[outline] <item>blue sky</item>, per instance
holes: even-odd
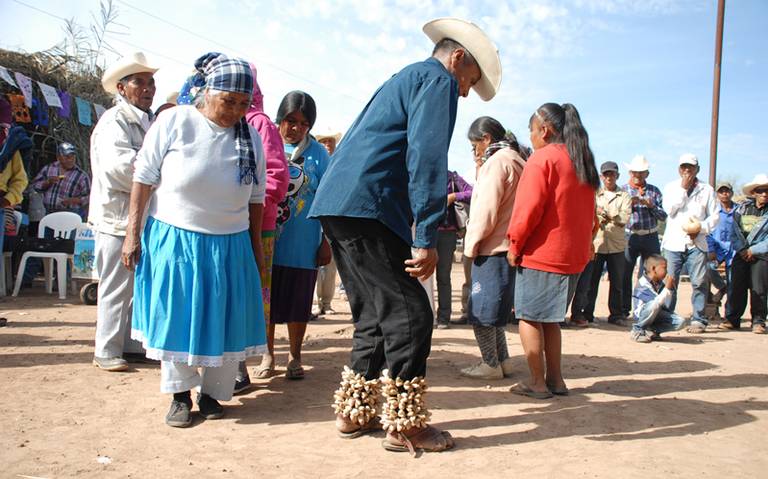
[[[195,58],[206,51],[222,51],[247,58],[257,65],[268,114],[274,115],[281,97],[290,90],[302,89],[314,96],[319,108],[315,131],[348,128],[377,86],[405,65],[428,57],[432,47],[420,30],[424,22],[443,15],[470,19],[485,29],[500,48],[504,72],[500,94],[487,104],[473,94],[461,101],[449,158],[449,167],[469,177],[472,165],[466,130],[475,117],[487,114],[496,118],[528,143],[527,121],[534,109],[547,101],[574,103],[580,111],[598,163],[611,160],[623,165],[636,154],[645,154],[652,164],[650,182],[661,185],[676,178],[677,157],[688,151],[699,156],[704,180],[708,174],[714,44],[717,2],[681,0],[588,0],[438,1],[406,0],[357,2],[352,0],[276,1],[228,1],[194,0],[179,1],[115,0],[123,35],[111,35],[111,44],[122,54],[142,48],[160,67],[156,103],[181,85]],[[759,172],[768,172],[768,96],[764,87],[768,73],[768,3],[764,0],[731,0],[726,6],[720,121],[718,176],[743,184]],[[29,52],[47,48],[62,39],[62,21],[21,4],[25,3],[57,17],[73,18],[86,27],[99,6],[98,1],[3,0],[4,26],[0,47]],[[166,22],[194,31],[194,35]]]

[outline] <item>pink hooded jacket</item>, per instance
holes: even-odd
[[[263,110],[263,96],[256,80],[256,66],[251,65],[254,82],[254,86],[252,104],[245,116],[246,120],[260,135],[264,150],[266,161],[266,195],[262,227],[262,231],[274,231],[276,227],[277,204],[283,200],[287,192],[289,181],[289,176],[283,142],[277,127]]]

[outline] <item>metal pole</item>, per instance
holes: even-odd
[[[720,97],[721,64],[722,56],[722,48],[723,32],[725,0],[718,0],[718,8],[716,38],[714,74],[711,135],[709,171],[709,182],[714,188],[716,180],[717,151],[718,141],[719,109]]]

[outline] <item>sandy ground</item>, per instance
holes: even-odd
[[[515,327],[509,327],[508,341],[517,366],[516,378],[489,383],[462,378],[457,370],[477,360],[478,352],[471,330],[466,325],[435,331],[428,375],[431,388],[427,397],[434,423],[451,431],[458,445],[454,451],[417,457],[382,450],[383,433],[346,441],[335,436],[330,400],[349,353],[351,328],[347,312],[310,324],[305,348],[306,380],[288,382],[282,375],[287,354],[284,328],[278,330],[278,362],[281,375],[259,382],[253,391],[228,403],[224,420],[197,422],[190,429],[173,429],[162,423],[170,398],[158,392],[159,366],[142,364],[126,373],[105,373],[91,366],[96,309],[73,298],[61,301],[37,288],[15,298],[3,298],[0,309],[10,324],[0,330],[0,477],[229,477],[393,477],[412,473],[419,477],[618,477],[622,478],[681,477],[768,477],[765,442],[768,431],[768,376],[765,368],[768,338],[745,332],[716,332],[695,336],[683,332],[668,335],[662,343],[638,344],[629,341],[628,332],[600,321],[587,330],[563,330],[564,370],[572,396],[540,401],[509,394],[508,387],[528,374]],[[690,313],[690,287],[681,285],[681,312]],[[599,303],[604,305],[607,286],[604,282]],[[339,311],[348,311],[344,302],[335,302]],[[454,285],[462,284],[457,270]],[[597,313],[607,315],[605,305]]]

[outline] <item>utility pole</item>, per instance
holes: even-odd
[[[725,0],[718,0],[718,8],[715,53],[713,94],[712,111],[712,117],[709,172],[709,183],[715,188],[716,176],[718,136],[719,116],[720,90],[721,71],[722,49]]]

